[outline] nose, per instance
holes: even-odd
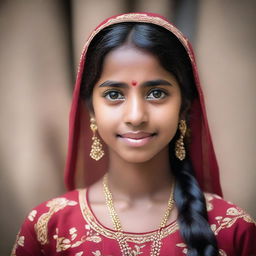
[[[144,124],[148,121],[148,112],[147,108],[146,103],[143,98],[137,95],[134,95],[127,99],[125,105],[124,118],[124,122],[129,125],[136,127],[140,126]]]

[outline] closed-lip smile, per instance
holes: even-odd
[[[128,132],[118,135],[119,138],[125,143],[130,146],[133,146],[138,147],[146,145],[156,134],[156,133],[145,132],[143,131],[139,131],[137,132]]]
[[[155,133],[143,132],[129,132],[119,135],[124,138],[136,139],[138,139],[136,140],[141,139],[155,135]]]

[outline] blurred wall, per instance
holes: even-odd
[[[102,1],[98,0],[53,1],[49,0],[5,0],[0,3],[0,109],[1,113],[0,140],[0,188],[1,212],[0,255],[7,255],[14,241],[16,233],[26,214],[37,204],[65,191],[63,184],[63,172],[67,143],[68,116],[70,104],[73,72],[77,66],[83,44],[92,29],[106,17],[128,11],[144,11],[157,12],[171,19],[193,42],[206,99],[209,120],[221,172],[221,181],[225,198],[240,205],[255,217],[256,215],[254,183],[256,179],[254,169],[256,165],[256,145],[254,135],[256,123],[256,102],[254,98],[256,88],[254,84],[255,54],[255,38],[254,19],[255,1],[226,0],[226,1],[197,0],[178,1],[158,0],[125,1],[115,0]]]
[[[196,53],[202,82],[206,97],[206,102],[209,120],[218,161],[219,161],[221,182],[225,198],[234,202],[256,217],[256,190],[255,186],[256,178],[256,139],[255,135],[256,127],[256,102],[255,98],[256,92],[255,76],[256,58],[256,35],[255,24],[256,18],[255,14],[256,6],[256,1],[251,0],[241,1],[237,0],[227,1],[201,1],[198,19],[198,25],[196,45]]]
[[[8,255],[11,247],[14,242],[17,231],[25,216],[32,207],[64,191],[63,180],[63,170],[65,161],[68,121],[68,115],[70,100],[71,73],[69,64],[68,41],[65,17],[61,11],[62,6],[59,1],[46,1],[18,0],[16,1],[2,1],[0,5],[0,35],[1,40],[0,49],[0,111],[1,115],[0,138],[0,194],[1,206],[0,255]]]

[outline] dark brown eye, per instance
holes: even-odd
[[[147,97],[149,99],[153,100],[157,99],[161,99],[165,97],[167,95],[164,91],[159,89],[154,89],[156,90],[152,90]]]
[[[117,91],[112,90],[110,91],[105,92],[104,97],[109,100],[111,101],[120,100],[124,99],[124,97],[121,93]]]
[[[152,92],[154,97],[156,98],[160,98],[162,96],[162,92],[160,91],[155,90],[155,91]]]
[[[118,97],[118,93],[114,91],[113,91],[109,93],[109,97],[112,99],[117,99]]]

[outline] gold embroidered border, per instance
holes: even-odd
[[[108,238],[112,239],[116,239],[116,232],[108,229],[101,225],[93,215],[87,203],[86,196],[87,189],[80,189],[78,190],[79,194],[79,202],[82,214],[85,220],[90,226],[90,227],[98,233]],[[135,243],[140,244],[151,241],[152,242],[157,234],[157,229],[156,231],[150,232],[146,234],[136,234],[126,233],[126,237],[128,242],[132,242]],[[178,223],[175,221],[173,224],[169,225],[162,230],[162,238],[164,238],[178,230]]]

